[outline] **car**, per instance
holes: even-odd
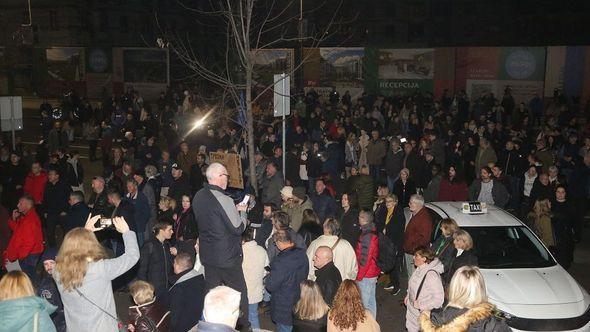
[[[495,206],[477,202],[430,202],[424,206],[432,217],[435,228],[432,241],[439,235],[439,222],[444,218],[453,218],[461,228],[471,234],[474,244],[474,253],[478,256],[479,267],[484,277],[489,299],[506,319],[509,326],[515,331],[590,331],[590,295],[574,279],[566,270],[559,265],[553,255],[529,227],[510,213]],[[405,208],[406,220],[410,220],[411,212]]]

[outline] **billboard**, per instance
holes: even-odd
[[[66,47],[56,47],[52,48],[45,49],[46,57],[47,73],[50,80],[65,81],[80,81],[84,79],[85,67],[84,48]]]
[[[284,73],[293,77],[292,73],[294,69],[294,49],[260,49],[252,51],[253,59],[253,74],[252,76],[254,89],[261,90],[273,85],[273,75],[276,74]],[[293,84],[292,77],[290,82]]]
[[[304,62],[303,69],[305,86],[308,88],[314,87],[319,94],[324,95],[334,87],[341,95],[348,91],[350,92],[353,98],[360,96],[363,90],[364,84],[364,63],[365,55],[364,48],[319,48],[317,49],[304,49],[303,56]]]
[[[434,49],[379,49],[372,51],[373,71],[377,71],[371,75],[376,82],[373,86],[380,93],[386,95],[403,95],[412,93],[417,90],[433,92],[434,64]]]
[[[169,84],[168,53],[166,49],[138,48],[125,48],[122,50],[123,66],[123,82],[144,83]]]

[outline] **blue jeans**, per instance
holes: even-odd
[[[357,285],[359,286],[364,307],[371,312],[374,318],[376,319],[376,314],[377,310],[375,293],[376,289],[377,277],[371,278],[363,278],[361,281],[357,281]]]
[[[248,316],[251,326],[252,329],[259,329],[260,325],[258,313],[258,304],[260,303],[252,303],[254,304],[249,304],[248,309]]]
[[[144,233],[142,232],[137,232],[136,234],[139,248],[141,248],[143,246],[144,242]]]
[[[291,332],[293,328],[293,326],[291,325],[287,325],[279,323],[277,323],[276,326],[276,332]]]
[[[370,176],[371,175],[373,179],[373,182],[377,184],[379,182],[380,170],[381,166],[379,165],[369,165]]]
[[[391,193],[393,193],[394,187],[395,182],[399,179],[399,175],[395,175],[397,176],[387,176],[387,185],[390,192]]]

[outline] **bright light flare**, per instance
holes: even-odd
[[[186,138],[189,135],[195,130],[201,127],[206,123],[206,119],[215,111],[217,106],[216,106],[212,108],[206,113],[206,114],[195,122],[193,126],[185,135]]]

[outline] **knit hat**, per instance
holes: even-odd
[[[292,198],[293,196],[293,187],[289,186],[284,186],[280,191],[281,195],[287,198]]]
[[[44,251],[41,257],[41,262],[48,261],[46,260],[51,260],[55,261],[56,259],[57,251],[55,248],[51,247],[47,247]]]
[[[306,196],[306,191],[304,187],[295,187],[294,189],[293,187],[292,195],[302,200],[304,200]]]

